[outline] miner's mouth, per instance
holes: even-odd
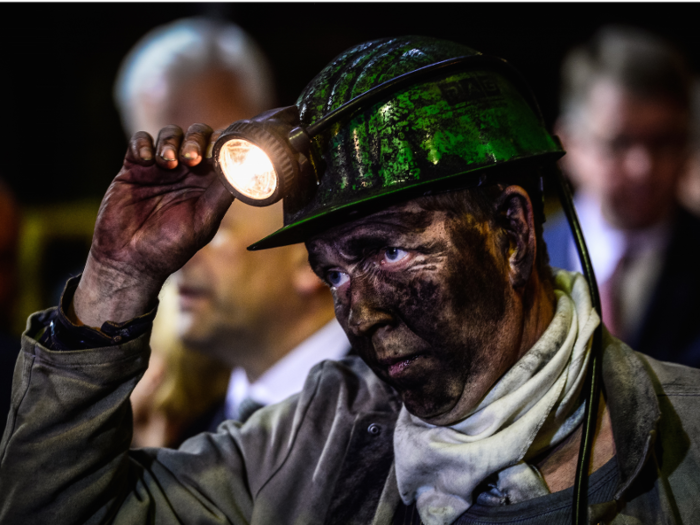
[[[423,354],[417,354],[409,356],[385,360],[382,363],[386,368],[388,375],[393,378],[396,379],[408,373],[413,366],[415,362],[421,358]]]

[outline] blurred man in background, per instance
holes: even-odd
[[[154,29],[142,38],[126,56],[120,68],[115,87],[115,96],[125,130],[129,133],[133,130],[146,131],[155,136],[162,125],[175,124],[186,130],[191,123],[206,122],[216,129],[225,127],[237,119],[249,118],[271,107],[274,102],[274,91],[270,66],[259,47],[240,27],[203,18],[180,20]]]
[[[700,78],[696,72],[692,86],[692,100],[691,151],[689,160],[686,171],[679,184],[678,193],[678,197],[681,204],[696,215],[700,216]]]
[[[220,360],[205,354],[187,349],[178,334],[179,309],[177,289],[171,279],[162,289],[159,295],[158,312],[154,321],[150,337],[150,355],[148,369],[130,396],[134,425],[132,439],[132,447],[161,446],[176,447],[200,425],[210,420],[212,411],[223,405],[232,369]]]
[[[9,187],[0,178],[0,430],[4,429],[9,409],[12,378],[15,363],[20,346],[19,338],[11,333],[11,327],[17,295],[17,284],[18,278],[17,269],[20,223],[20,215],[19,208]]]
[[[269,253],[247,252],[246,247],[277,227],[282,217],[282,202],[268,208],[254,208],[235,202],[226,214],[214,239],[194,256],[168,283],[177,288],[179,303],[176,324],[179,337],[187,347],[205,352],[233,369],[226,397],[183,432],[183,439],[199,431],[214,430],[223,419],[246,419],[258,407],[279,401],[300,390],[310,368],[320,360],[341,358],[349,351],[350,345],[335,318],[331,293],[309,268],[304,245],[284,247]],[[142,129],[154,135],[165,125],[175,124],[186,130],[192,123],[205,122],[221,130],[236,120],[251,117],[274,106],[272,77],[266,59],[253,40],[237,26],[203,19],[185,19],[157,28],[143,38],[126,57],[117,80],[115,94],[127,135]]]
[[[697,258],[700,253],[700,220],[679,206],[677,198],[678,183],[688,160],[690,135],[691,75],[682,57],[664,42],[639,30],[624,28],[604,28],[587,43],[569,53],[563,65],[562,113],[556,129],[567,152],[561,165],[577,188],[576,205],[601,290],[604,320],[609,330],[638,350],[660,359],[700,367],[700,302],[700,275],[697,271]],[[574,245],[564,221],[551,220],[544,228],[553,267],[577,269]]]

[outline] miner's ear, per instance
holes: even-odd
[[[508,260],[510,271],[510,283],[513,288],[523,287],[528,281],[532,273],[536,257],[536,234],[533,209],[531,201],[526,191],[520,186],[513,185],[505,188],[499,197],[497,203],[498,211],[502,221],[502,226],[509,240],[508,254]]]

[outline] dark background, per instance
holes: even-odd
[[[506,58],[524,73],[534,90],[550,126],[557,113],[558,66],[567,49],[589,37],[602,23],[621,23],[648,28],[668,38],[688,55],[695,70],[700,66],[700,46],[697,35],[698,6],[693,4],[513,4],[499,3],[477,4],[381,4],[369,3],[337,4],[310,3],[298,4],[33,4],[0,4],[2,62],[0,84],[1,153],[0,170],[24,204],[39,205],[83,198],[99,198],[119,168],[126,143],[112,99],[112,87],[119,62],[132,45],[152,27],[184,16],[211,15],[235,21],[255,37],[272,62],[276,78],[279,105],[291,104],[306,83],[333,57],[350,46],[369,39],[406,34],[422,34],[463,42],[481,51]]]

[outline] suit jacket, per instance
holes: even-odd
[[[694,367],[700,367],[700,264],[700,218],[683,209],[679,209],[672,226],[670,239],[663,257],[662,269],[650,297],[648,306],[635,333],[629,335],[626,341],[632,348],[660,360],[675,362]],[[569,245],[573,241],[566,218],[561,213],[548,220],[544,226],[544,238],[547,245],[551,266],[571,270],[576,269],[576,263],[571,260]]]

